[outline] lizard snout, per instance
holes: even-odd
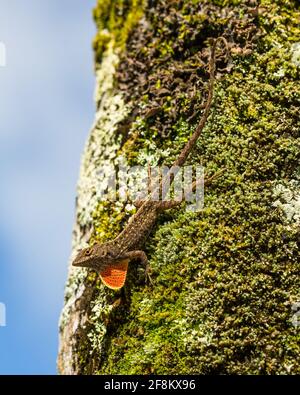
[[[93,259],[94,256],[92,248],[87,248],[82,250],[77,254],[77,255],[73,262],[72,261],[72,266],[79,267],[92,267]]]

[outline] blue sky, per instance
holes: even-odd
[[[0,327],[0,374],[47,374],[56,373],[56,361],[58,342],[58,321],[63,302],[63,291],[66,278],[74,213],[74,201],[81,154],[94,114],[93,94],[94,86],[92,42],[95,31],[91,11],[97,0],[0,0],[0,41],[6,45],[7,65],[0,68],[0,303],[5,303],[7,327]]]

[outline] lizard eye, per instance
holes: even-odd
[[[93,249],[89,248],[85,251],[85,256],[90,256],[92,254],[92,250]]]

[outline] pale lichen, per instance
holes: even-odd
[[[298,42],[293,44],[292,44],[291,48],[292,56],[292,63],[296,65],[298,67],[300,67],[300,42]]]
[[[105,317],[108,317],[113,309],[112,303],[110,305],[107,299],[107,294],[103,287],[99,287],[99,292],[96,299],[91,303],[91,312],[89,320],[92,325],[92,329],[88,333],[88,337],[90,341],[91,345],[90,353],[96,350],[99,356],[103,353],[104,340],[105,336],[107,332],[107,326],[105,323]]]
[[[274,188],[274,194],[276,199],[274,203],[273,202],[274,207],[280,208],[285,214],[289,223],[299,227],[300,223],[300,184],[295,180],[291,180],[287,185],[279,184]]]
[[[89,136],[85,149],[79,177],[78,189],[77,214],[79,224],[83,226],[92,223],[92,215],[95,211],[100,199],[103,197],[103,191],[107,188],[112,169],[114,170],[117,153],[121,146],[121,136],[117,135],[116,131],[119,123],[125,118],[129,111],[129,107],[125,105],[124,101],[120,93],[114,93],[114,88],[113,84],[114,80],[115,69],[118,63],[118,57],[113,51],[112,45],[107,51],[101,64],[96,72],[96,86],[95,99],[98,108],[94,125]]]

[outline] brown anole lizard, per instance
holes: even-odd
[[[150,281],[148,260],[146,254],[143,250],[143,246],[153,227],[156,222],[158,215],[163,211],[177,206],[182,203],[177,200],[164,201],[166,200],[155,201],[148,196],[145,200],[134,203],[138,208],[137,212],[131,217],[127,225],[121,233],[113,240],[100,244],[96,244],[80,251],[73,262],[73,266],[80,267],[85,267],[93,269],[100,273],[101,278],[104,283],[111,288],[118,289],[123,286],[126,278],[128,263],[132,260],[138,259],[145,267],[146,274]],[[218,42],[221,41],[227,46],[226,40],[222,37],[215,39],[212,45],[209,65],[210,71],[210,75],[208,91],[208,96],[202,117],[193,134],[166,175],[161,181],[160,186],[161,189],[169,176],[169,185],[171,185],[174,179],[173,168],[183,166],[188,156],[194,147],[204,127],[208,117],[212,102],[216,63],[216,47]],[[209,179],[204,181],[205,184],[211,183],[212,179],[219,175],[219,172]]]

